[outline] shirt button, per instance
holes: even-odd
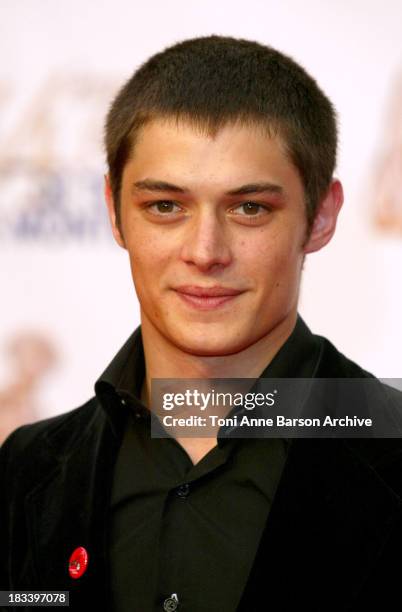
[[[177,596],[174,592],[170,597],[166,598],[163,604],[163,610],[166,612],[173,612],[178,609],[179,603],[179,601]]]
[[[177,495],[182,498],[186,498],[189,494],[190,490],[190,485],[187,483],[183,483],[185,484],[180,485],[176,490]]]

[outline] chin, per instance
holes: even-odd
[[[206,357],[220,357],[235,354],[247,348],[252,343],[242,342],[237,339],[221,338],[214,337],[206,340],[194,341],[194,338],[179,338],[173,341],[182,351],[195,356]]]

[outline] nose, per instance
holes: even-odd
[[[196,265],[201,271],[208,271],[213,268],[220,267],[225,267],[232,261],[232,255],[226,228],[223,220],[219,218],[215,211],[204,211],[204,213],[194,217],[185,229],[185,239],[183,243],[181,254],[182,260],[189,264]]]

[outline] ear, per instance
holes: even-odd
[[[126,247],[123,235],[117,223],[116,216],[114,201],[109,175],[105,175],[104,180],[105,178],[104,190],[105,198],[107,205],[109,218],[111,225],[113,235],[118,245],[125,249]]]
[[[303,249],[305,254],[317,251],[326,245],[331,239],[335,231],[337,219],[344,200],[342,183],[338,180],[334,178],[327,193],[320,203],[317,210],[312,229]]]

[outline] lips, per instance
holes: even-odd
[[[188,305],[199,310],[209,310],[217,308],[235,299],[239,295],[243,293],[243,291],[237,289],[219,286],[210,287],[188,286],[182,286],[175,289],[176,292],[183,302]]]
[[[188,285],[186,286],[181,286],[175,289],[178,292],[187,295],[199,297],[203,298],[214,297],[232,296],[237,295],[243,292],[242,290],[220,286],[206,287]]]

